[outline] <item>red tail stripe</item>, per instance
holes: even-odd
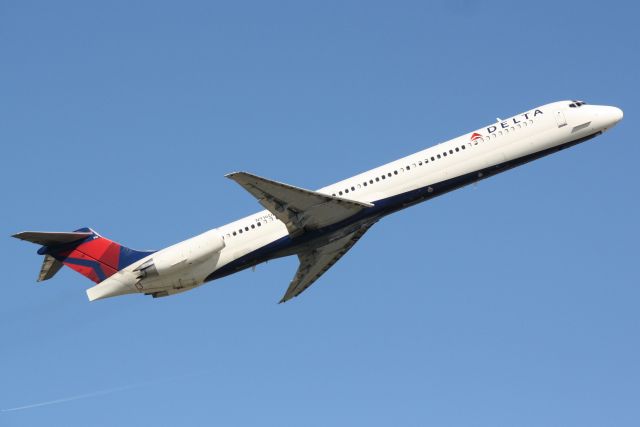
[[[94,259],[116,271],[118,270],[118,265],[120,250],[120,245],[105,238],[100,237],[96,239],[91,240],[76,247],[73,251],[78,251],[89,257]]]

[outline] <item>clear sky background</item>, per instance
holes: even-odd
[[[638,147],[636,133],[640,52],[637,2],[481,2],[444,0],[432,2],[319,1],[315,2],[4,1],[0,3],[0,179],[3,213],[0,244],[3,276],[0,309],[0,426],[60,425],[389,426],[637,426],[640,421],[640,365]],[[296,258],[275,261],[170,298],[128,296],[89,303],[84,290],[92,283],[67,268],[42,286],[35,283],[41,261],[34,246],[8,237],[21,230],[70,230],[89,225],[106,236],[133,248],[161,248],[261,209],[255,199],[223,175],[241,169],[312,190],[544,103],[573,98],[622,107],[626,117],[615,129],[590,142],[394,215],[378,223],[347,255],[300,298],[277,305],[296,269]],[[12,411],[8,409],[60,400],[53,404]]]

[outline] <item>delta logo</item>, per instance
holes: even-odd
[[[506,129],[510,127],[518,124],[525,120],[525,121],[536,117],[543,114],[543,111],[537,109],[532,113],[530,112],[524,113],[518,116],[502,121],[498,123],[500,127],[493,125],[486,128],[487,133],[491,134],[500,128],[501,129]]]
[[[523,113],[519,116],[513,117],[509,119],[499,122],[498,125],[492,125],[486,128],[487,133],[491,134],[495,132],[499,129],[506,129],[517,124],[521,123],[524,118],[525,122],[527,120],[535,118],[536,116],[544,114],[542,110],[537,109],[532,112]],[[480,133],[475,132],[469,137],[472,142],[477,140],[483,137]]]

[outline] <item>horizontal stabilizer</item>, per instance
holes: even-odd
[[[49,232],[25,231],[13,235],[12,237],[44,246],[53,246],[70,243],[82,240],[92,235],[92,232]]]
[[[51,278],[61,269],[64,264],[50,255],[45,255],[45,256],[37,282],[41,282],[47,280]]]

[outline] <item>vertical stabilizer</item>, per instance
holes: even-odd
[[[51,279],[60,269],[64,265],[78,272],[96,283],[100,283],[129,265],[155,252],[153,251],[138,251],[125,247],[100,235],[90,228],[84,228],[71,232],[38,232],[30,231],[18,233],[12,237],[42,245],[38,253],[45,256],[38,279],[38,282]]]

